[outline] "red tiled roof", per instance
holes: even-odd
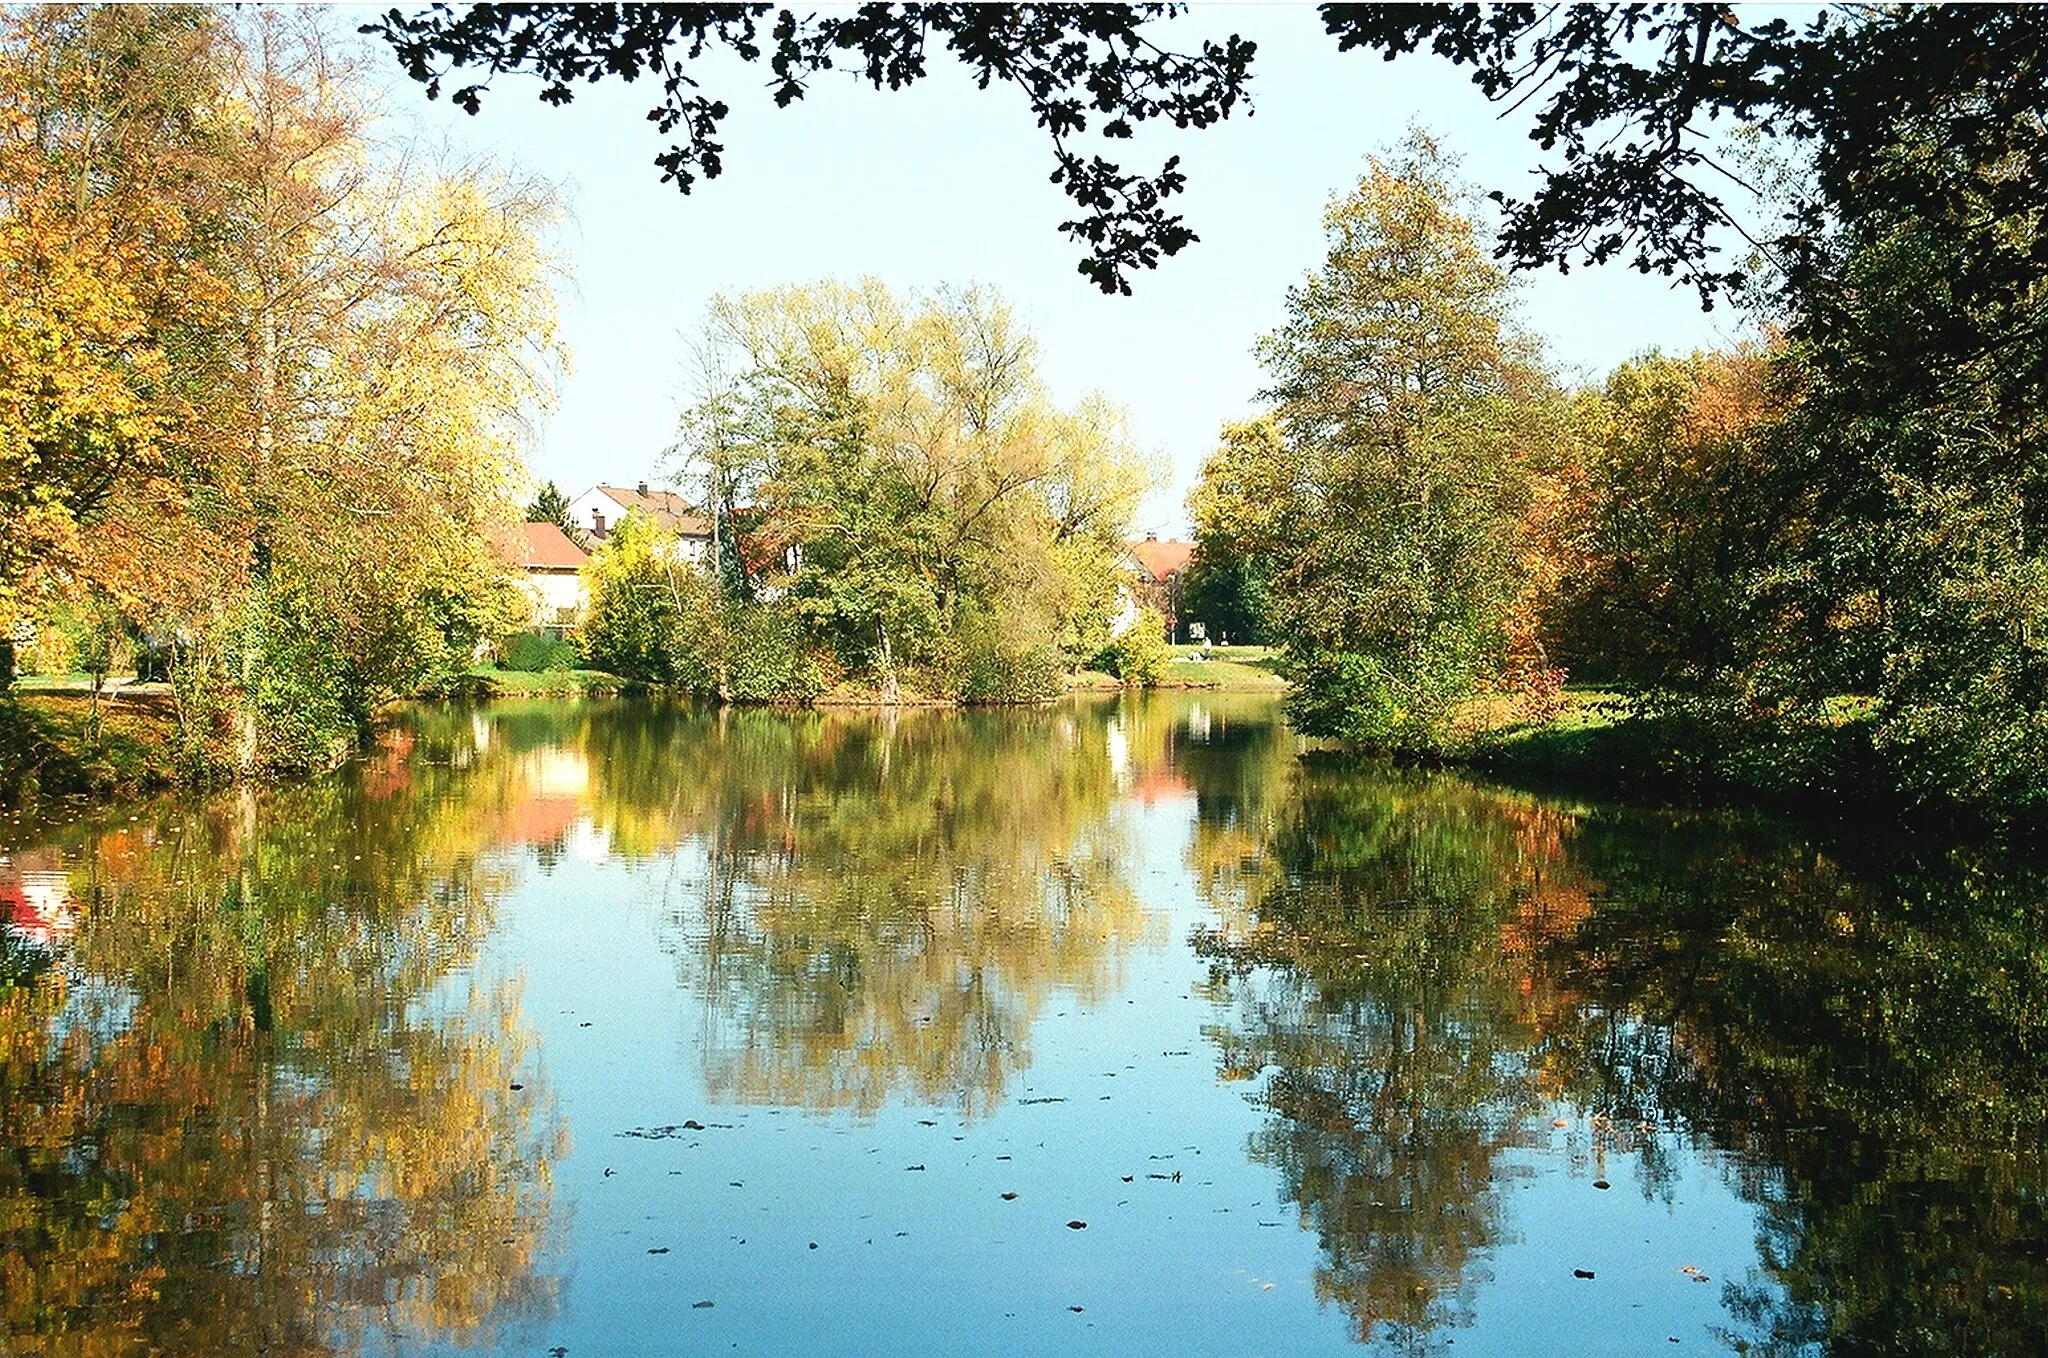
[[[1195,544],[1179,540],[1147,538],[1128,543],[1128,550],[1148,577],[1155,581],[1162,581],[1186,568],[1195,552]]]
[[[654,490],[644,493],[636,489],[601,484],[597,488],[627,510],[646,513],[671,531],[683,536],[710,537],[711,525],[709,519],[696,512],[680,495],[668,490]]]
[[[519,565],[529,570],[550,569],[580,569],[589,554],[554,523],[540,522],[522,523],[522,536],[515,544]]]

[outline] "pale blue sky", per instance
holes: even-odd
[[[1054,229],[1071,207],[1048,179],[1051,153],[1016,89],[975,90],[962,71],[936,60],[933,78],[903,93],[876,92],[842,76],[820,81],[802,104],[778,111],[760,88],[766,70],[727,62],[707,84],[730,103],[725,174],[686,198],[660,183],[650,159],[665,144],[643,120],[657,93],[647,85],[600,84],[561,110],[539,105],[533,81],[503,80],[473,119],[395,83],[390,110],[444,130],[456,147],[485,150],[563,184],[574,216],[562,243],[577,279],[562,318],[574,365],[532,457],[534,473],[573,494],[593,482],[648,479],[674,433],[684,343],[714,292],[869,273],[900,289],[979,280],[1005,293],[1041,341],[1043,378],[1063,400],[1098,388],[1128,409],[1139,442],[1160,455],[1164,479],[1132,527],[1174,533],[1186,527],[1182,499],[1222,422],[1251,413],[1261,378],[1250,347],[1281,318],[1285,290],[1321,260],[1323,206],[1357,179],[1365,154],[1397,140],[1416,119],[1438,135],[1482,186],[1518,186],[1537,161],[1519,118],[1501,121],[1461,74],[1433,58],[1339,54],[1309,5],[1197,5],[1174,26],[1195,38],[1237,32],[1257,40],[1253,115],[1202,131],[1143,137],[1124,163],[1150,165],[1177,150],[1191,181],[1181,209],[1203,240],[1135,282],[1135,297],[1104,297],[1074,270],[1079,251]],[[1593,377],[1636,352],[1730,343],[1739,321],[1726,307],[1704,316],[1690,293],[1618,267],[1528,277],[1522,293],[1525,321],[1549,340],[1552,360],[1564,374]]]

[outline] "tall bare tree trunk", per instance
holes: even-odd
[[[900,691],[890,643],[884,622],[877,618],[877,629],[881,652],[883,671],[883,698],[886,704],[895,705],[900,701]]]

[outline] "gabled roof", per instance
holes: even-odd
[[[667,529],[682,536],[708,537],[712,534],[710,520],[698,513],[677,493],[667,490],[652,490],[644,493],[638,489],[600,484],[596,488],[627,510],[645,513]]]
[[[521,525],[522,533],[514,545],[518,565],[530,570],[551,569],[579,569],[590,554],[572,539],[557,524],[546,522],[526,522]]]
[[[1195,544],[1175,539],[1159,540],[1155,536],[1128,543],[1128,550],[1147,577],[1154,581],[1162,581],[1186,568],[1195,552]]]

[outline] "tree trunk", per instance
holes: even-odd
[[[883,668],[883,699],[886,704],[895,705],[900,701],[900,692],[889,639],[886,630],[885,624],[877,618],[877,629],[881,652]]]

